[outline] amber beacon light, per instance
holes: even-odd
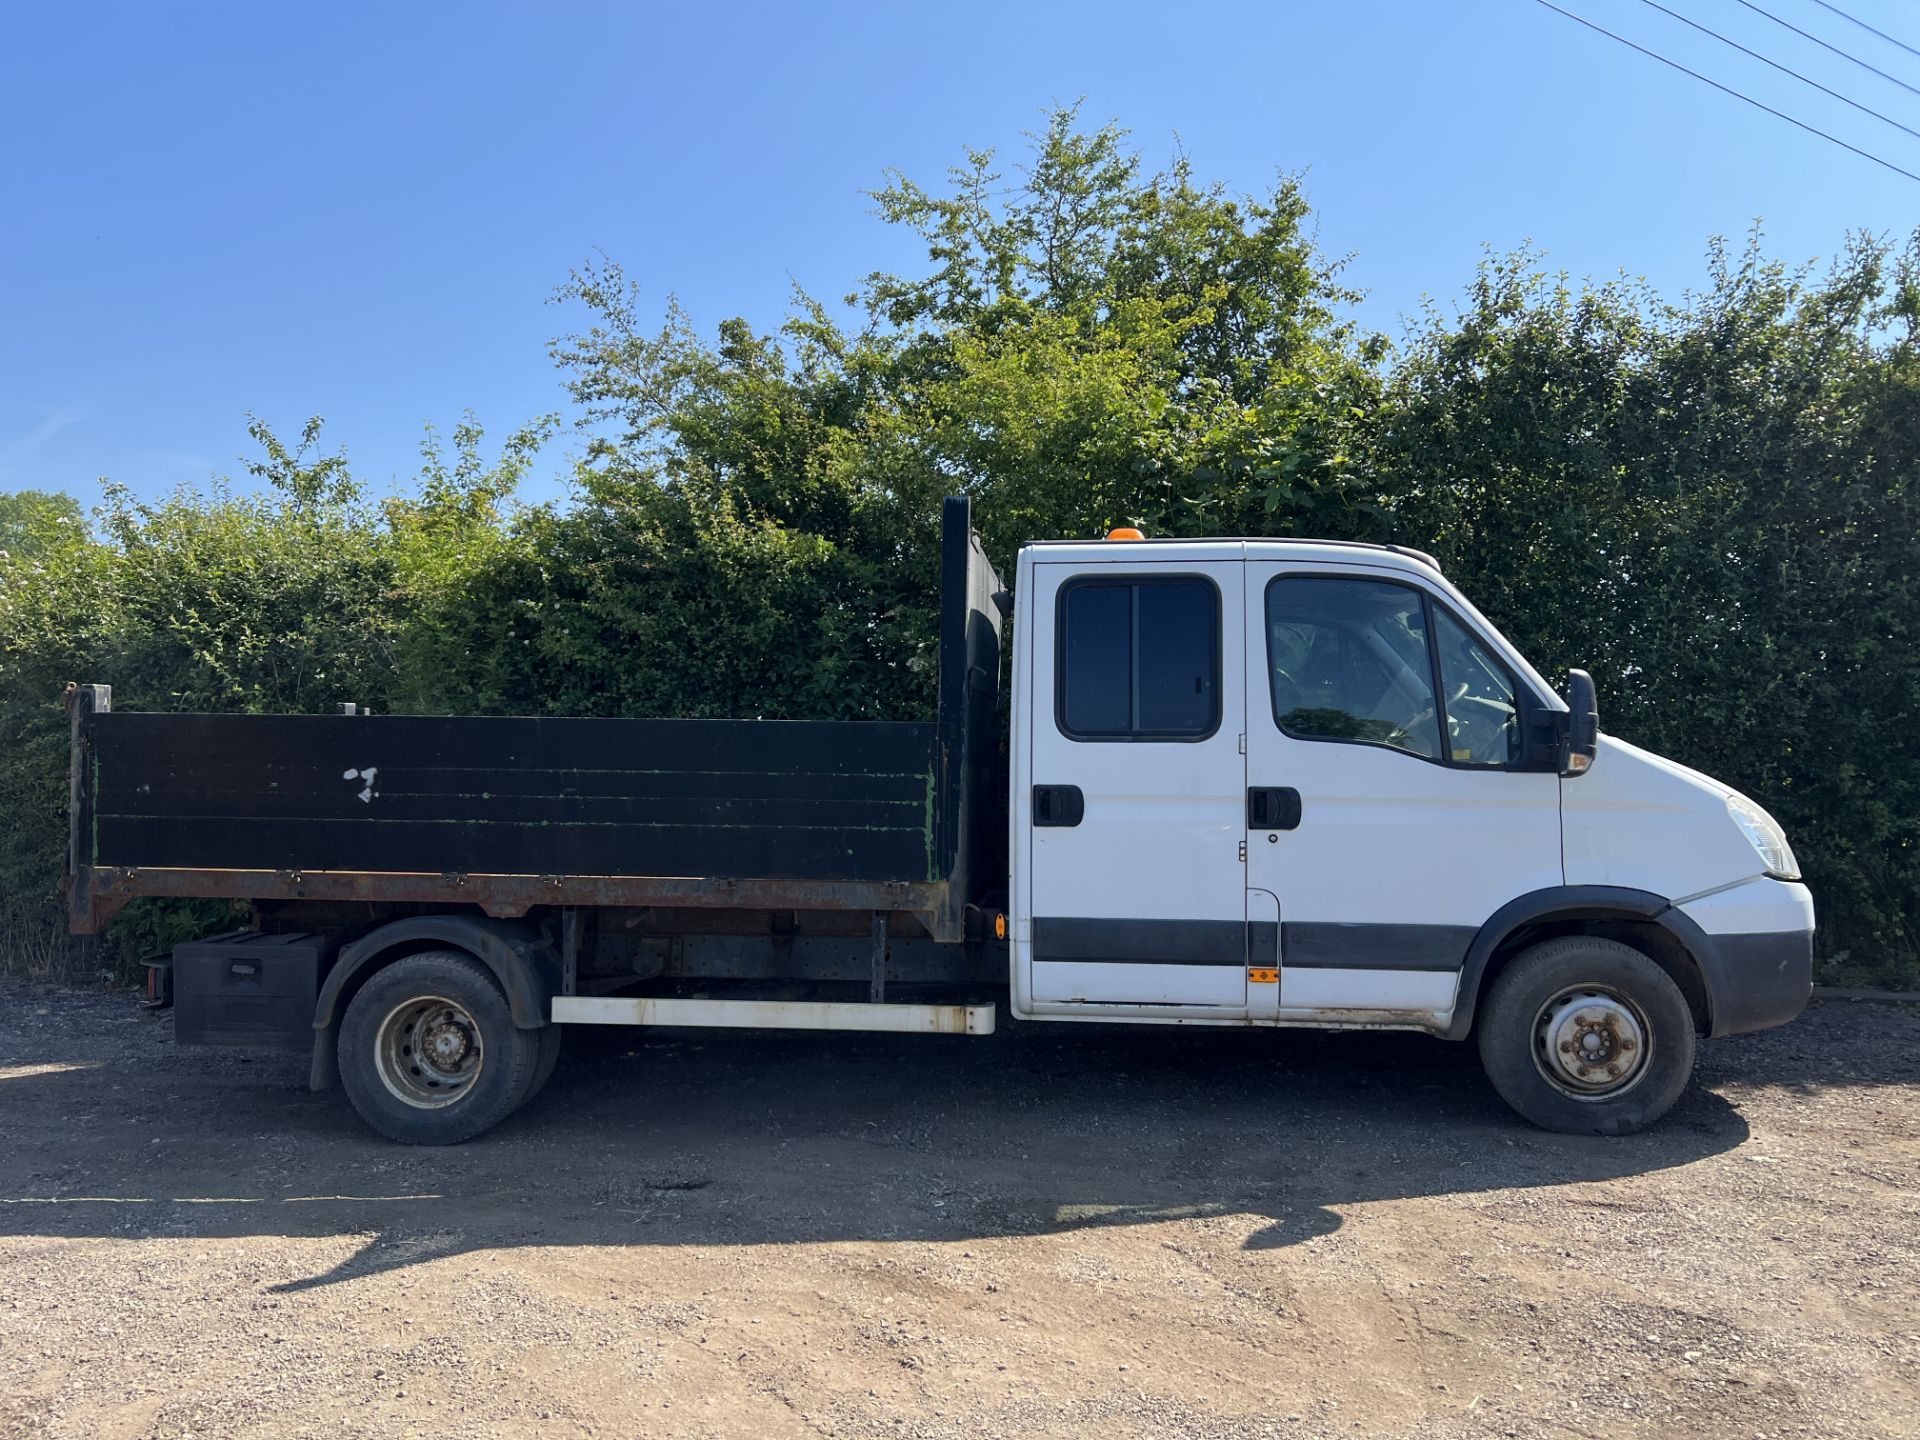
[[[1133,527],[1118,527],[1110,530],[1106,537],[1107,541],[1143,541],[1145,537],[1142,531]]]

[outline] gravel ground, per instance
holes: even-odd
[[[1619,1141],[1546,1136],[1507,1114],[1462,1048],[1418,1037],[1005,1025],[991,1040],[673,1032],[575,1034],[548,1091],[494,1134],[455,1150],[405,1150],[372,1137],[335,1093],[307,1093],[301,1057],[175,1049],[170,1024],[117,995],[13,992],[0,996],[0,1436],[810,1436],[1743,1437],[1920,1435],[1920,1009],[1823,1004],[1783,1031],[1708,1045],[1698,1085],[1656,1132]]]

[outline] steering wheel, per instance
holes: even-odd
[[[1514,707],[1490,698],[1455,696],[1448,714],[1454,723],[1457,738],[1465,739],[1469,759],[1476,764],[1504,764],[1509,758],[1510,739],[1516,713]]]
[[[1412,736],[1436,716],[1437,707],[1431,703],[1388,734],[1387,744],[1419,754],[1418,748],[1410,743]],[[1448,698],[1449,705],[1460,699],[1466,692],[1468,686],[1463,682],[1456,686]]]

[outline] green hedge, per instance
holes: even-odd
[[[1709,288],[1677,302],[1627,284],[1569,288],[1522,255],[1487,264],[1454,314],[1432,314],[1394,345],[1352,321],[1365,307],[1311,242],[1311,216],[1293,180],[1250,198],[1200,184],[1185,165],[1149,174],[1118,132],[1058,113],[1014,177],[976,154],[937,192],[896,176],[874,197],[884,218],[925,238],[922,272],[868,277],[850,325],[804,295],[776,335],[731,320],[707,340],[672,310],[658,329],[616,265],[586,267],[560,289],[580,327],[553,345],[570,408],[515,432],[495,454],[470,419],[444,444],[430,433],[416,491],[377,502],[310,424],[295,445],[254,424],[260,456],[237,491],[185,492],[148,506],[115,489],[91,522],[60,496],[0,496],[0,801],[0,914],[49,909],[64,831],[66,742],[57,694],[67,679],[112,682],[117,706],[318,712],[346,699],[398,711],[878,717],[920,714],[931,703],[939,497],[964,490],[1003,570],[1022,541],[1136,523],[1157,534],[1302,534],[1406,541],[1437,552],[1463,588],[1549,675],[1583,664],[1598,680],[1605,726],[1753,792],[1786,822],[1818,894],[1828,974],[1906,984],[1920,980],[1914,925],[1920,761],[1914,482],[1920,425],[1915,254],[1859,239],[1817,277],[1715,248]],[[566,504],[516,507],[515,485],[562,422],[585,442]],[[122,950],[158,942],[194,917],[149,910],[123,921]]]

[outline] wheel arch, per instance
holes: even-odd
[[[1530,892],[1501,907],[1479,930],[1464,959],[1454,1014],[1444,1038],[1463,1041],[1471,1032],[1479,1005],[1493,979],[1513,957],[1537,942],[1568,935],[1592,935],[1621,942],[1643,952],[1673,978],[1686,1000],[1698,1034],[1712,1034],[1713,999],[1708,977],[1714,970],[1711,939],[1666,897],[1623,886],[1560,886]]]
[[[412,916],[387,923],[343,947],[318,992],[314,1017],[315,1043],[309,1088],[322,1091],[333,1084],[339,1018],[345,1006],[372,975],[404,956],[437,949],[457,949],[484,963],[502,988],[517,1028],[536,1029],[550,1024],[551,1000],[559,987],[559,966],[551,941],[530,923],[456,914]]]

